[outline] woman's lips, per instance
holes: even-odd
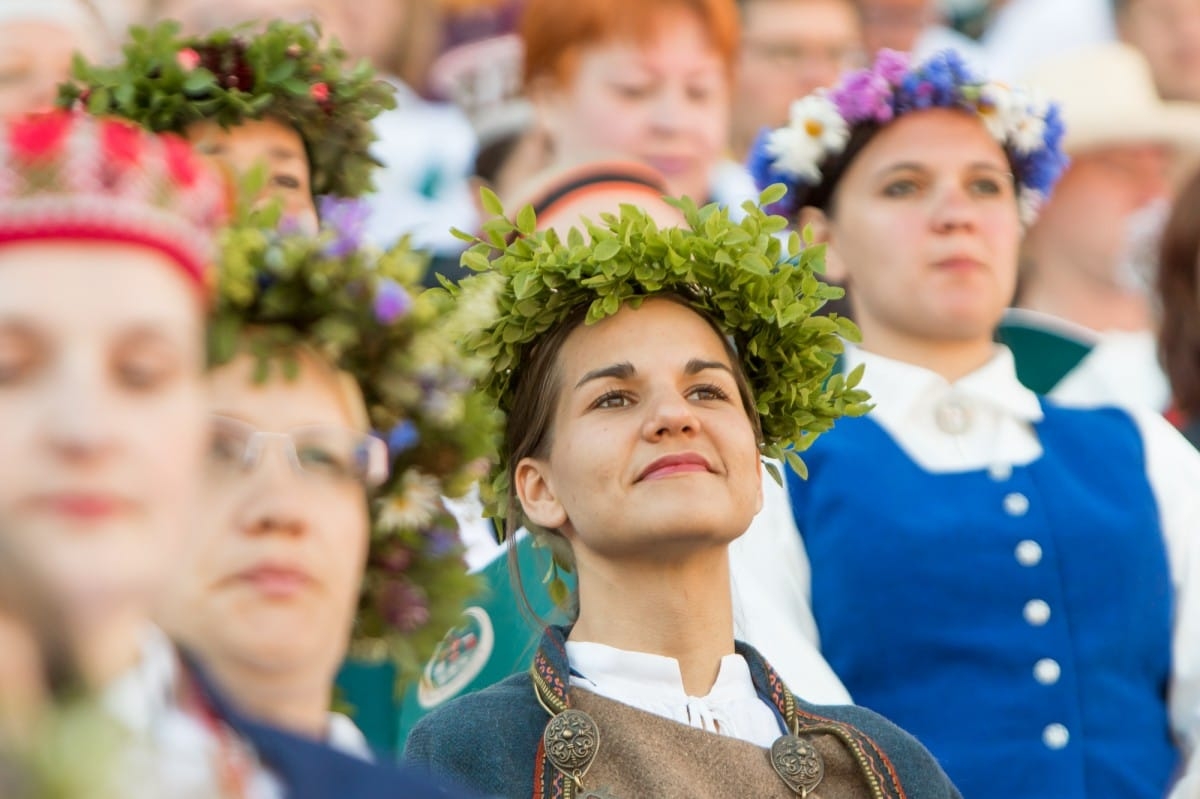
[[[680,453],[682,454],[664,456],[654,461],[642,471],[638,478],[638,482],[660,479],[683,473],[712,472],[708,461],[704,457],[694,453]]]
[[[102,521],[124,514],[130,507],[129,501],[122,497],[112,494],[84,492],[61,492],[38,496],[33,503],[39,509],[54,515],[80,521]]]
[[[240,572],[236,578],[237,582],[249,585],[267,597],[281,599],[293,597],[307,590],[314,582],[310,575],[301,569],[286,566],[262,565]]]
[[[937,268],[952,271],[966,271],[980,268],[983,264],[978,260],[968,256],[953,256],[938,261],[934,264]]]

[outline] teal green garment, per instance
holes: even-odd
[[[506,548],[479,572],[487,587],[470,603],[459,626],[448,632],[439,650],[427,665],[419,682],[409,688],[403,696],[396,697],[393,690],[394,672],[390,667],[349,662],[345,664],[338,679],[340,698],[349,706],[352,717],[375,750],[399,756],[411,728],[429,712],[457,696],[475,692],[529,668],[542,633],[542,625],[524,615],[518,591],[510,578]],[[551,563],[549,550],[532,546],[532,539],[526,535],[515,543],[523,586],[532,609],[547,623],[561,624],[567,621],[562,611],[555,606],[541,581]]]
[[[1007,346],[1013,353],[1017,376],[1021,383],[1038,395],[1048,395],[1091,351],[1094,343],[1075,338],[1063,332],[1039,325],[1036,321],[1016,318],[1012,314],[1002,321],[995,334],[996,341]]]

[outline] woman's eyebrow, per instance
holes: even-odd
[[[583,376],[576,385],[575,388],[577,390],[587,383],[599,379],[607,378],[628,379],[636,374],[636,370],[632,364],[628,362],[623,362],[590,371]]]

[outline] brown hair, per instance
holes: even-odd
[[[1190,417],[1200,416],[1200,280],[1197,275],[1200,252],[1200,171],[1188,181],[1176,200],[1161,239],[1157,287],[1162,313],[1159,338],[1160,359],[1167,374],[1178,408]]]
[[[508,548],[510,574],[525,613],[540,624],[545,623],[531,606],[524,590],[518,562],[515,541],[516,532],[522,526],[548,546],[558,562],[573,567],[573,558],[570,547],[559,531],[543,529],[527,520],[516,492],[516,469],[521,460],[528,457],[544,458],[553,444],[553,420],[561,392],[562,372],[559,355],[566,339],[586,320],[588,305],[581,305],[535,342],[523,356],[512,381],[512,396],[502,442],[502,451],[507,463],[508,479],[507,513],[504,522]],[[729,339],[712,317],[694,307],[681,295],[666,293],[653,295],[655,299],[665,299],[682,305],[700,316],[718,335],[729,358],[742,405],[751,423],[756,442],[762,443],[762,427],[752,389],[741,360]]]
[[[548,78],[560,85],[571,82],[580,49],[622,38],[642,43],[661,31],[663,12],[681,10],[691,12],[698,18],[708,34],[712,46],[718,51],[730,72],[735,66],[740,37],[739,12],[734,0],[552,0],[528,0],[519,23],[520,34],[525,44],[524,79],[527,88],[535,81]]]

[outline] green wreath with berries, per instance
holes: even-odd
[[[249,26],[220,30],[203,37],[180,37],[178,23],[164,22],[152,28],[132,28],[121,62],[111,66],[91,64],[76,55],[70,80],[59,88],[59,106],[85,108],[92,114],[122,116],[152,131],[184,133],[195,121],[212,120],[228,128],[252,119],[274,118],[296,129],[308,152],[314,194],[356,198],[371,189],[371,173],[379,164],[368,152],[375,137],[371,120],[384,110],[395,107],[394,88],[377,77],[368,62],[349,64],[344,50],[335,43],[322,43],[319,29],[313,23],[297,24],[275,21],[258,31]]]
[[[441,499],[461,497],[486,475],[499,419],[493,407],[470,388],[487,373],[488,361],[462,352],[457,343],[495,307],[492,295],[473,291],[454,302],[442,292],[421,290],[427,258],[410,249],[406,239],[384,252],[361,243],[367,210],[361,200],[343,200],[339,207],[326,207],[319,236],[277,232],[279,207],[257,212],[256,223],[231,226],[223,235],[217,302],[210,321],[209,362],[216,367],[243,352],[257,358],[259,380],[279,369],[294,375],[299,351],[314,352],[358,381],[373,429],[388,443],[390,473],[371,498],[371,543],[351,653],[361,659],[378,662],[390,659],[397,667],[400,682],[414,678],[480,585],[466,570],[458,524]]]

